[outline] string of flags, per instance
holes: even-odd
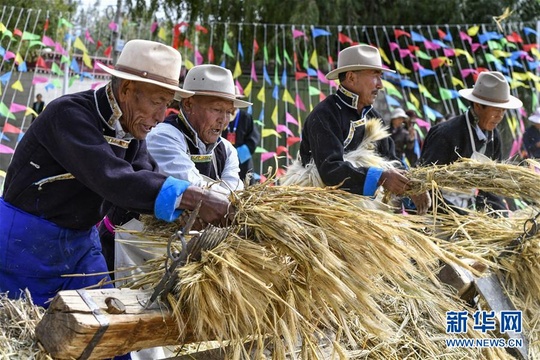
[[[505,74],[515,95],[529,105],[515,113],[509,113],[507,125],[513,137],[509,156],[519,153],[526,114],[537,107],[540,84],[538,72],[540,55],[537,43],[537,34],[532,25],[508,23],[470,25],[444,25],[404,27],[326,26],[239,24],[204,24],[183,22],[172,25],[153,21],[144,32],[131,30],[129,19],[121,24],[110,22],[102,29],[96,24],[73,32],[74,24],[61,17],[55,31],[44,25],[42,34],[31,33],[27,28],[12,28],[0,21],[0,47],[0,154],[11,154],[22,136],[25,118],[36,114],[28,105],[12,101],[1,94],[7,89],[27,94],[30,105],[31,88],[25,88],[20,78],[20,73],[33,72],[32,86],[43,85],[46,91],[63,88],[62,80],[68,71],[69,87],[75,80],[86,81],[89,89],[101,86],[107,81],[96,78],[99,62],[110,61],[113,49],[110,39],[111,32],[117,32],[124,41],[137,37],[157,40],[168,44],[181,51],[186,69],[205,63],[213,63],[230,68],[239,91],[255,105],[248,109],[261,129],[262,139],[256,152],[261,174],[266,164],[283,169],[290,162],[301,138],[302,122],[315,105],[338,88],[338,83],[325,79],[325,74],[335,67],[338,51],[348,46],[363,43],[378,47],[386,67],[397,70],[395,74],[385,73],[383,80],[385,90],[382,94],[389,111],[396,107],[415,110],[420,118],[417,124],[423,135],[437,118],[464,111],[468,106],[460,99],[458,90],[472,86],[480,71],[497,70]],[[44,49],[48,49],[53,58],[44,58]]]

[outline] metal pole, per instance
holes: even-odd
[[[68,91],[69,84],[70,66],[71,62],[70,61],[66,61],[64,65],[64,75],[63,82],[62,95],[66,95]],[[70,56],[71,47],[72,39],[72,32],[71,27],[68,31],[67,35],[67,39],[66,52],[69,59]]]
[[[118,49],[118,42],[120,30],[121,12],[122,4],[122,0],[117,0],[117,7],[115,16],[114,21],[116,25],[116,28],[114,32],[113,30],[113,56],[112,61],[113,59],[113,65],[116,64],[117,59],[120,52]]]

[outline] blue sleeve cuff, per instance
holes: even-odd
[[[243,145],[237,148],[238,156],[240,164],[245,162],[251,158],[251,154],[247,145]]]
[[[366,177],[364,184],[363,193],[364,196],[374,196],[375,193],[378,187],[378,183],[381,176],[384,170],[383,168],[370,167],[367,172]]]
[[[164,183],[155,201],[154,211],[156,218],[170,222],[173,221],[179,217],[183,210],[176,209],[176,202],[178,197],[181,196],[190,185],[188,181],[177,179],[173,177],[168,177]]]

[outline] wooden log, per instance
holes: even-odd
[[[103,359],[146,348],[194,342],[192,332],[186,331],[181,335],[177,324],[167,307],[157,302],[146,310],[144,306],[152,291],[124,289],[100,289],[96,290],[60,291],[53,300],[36,329],[36,336],[48,353],[56,359]]]

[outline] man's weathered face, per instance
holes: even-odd
[[[187,99],[184,99],[183,108],[188,120],[196,132],[199,138],[206,144],[213,144],[218,140],[223,130],[228,124],[235,109],[233,105],[233,101],[217,97],[211,96],[196,95]]]
[[[168,105],[173,99],[174,95],[174,91],[155,85],[143,82],[129,81],[123,80],[118,88],[118,102],[123,114],[120,120],[123,129],[137,139],[144,140],[151,129],[164,120],[166,110]]]
[[[359,108],[365,107],[374,103],[379,91],[383,88],[382,79],[382,70],[360,70],[358,71],[351,71],[347,73],[345,82],[343,85],[350,91],[358,95],[359,97]]]
[[[479,119],[478,125],[481,130],[488,131],[493,131],[502,120],[504,117],[506,110],[501,108],[475,103],[474,106],[474,110],[477,115]]]

